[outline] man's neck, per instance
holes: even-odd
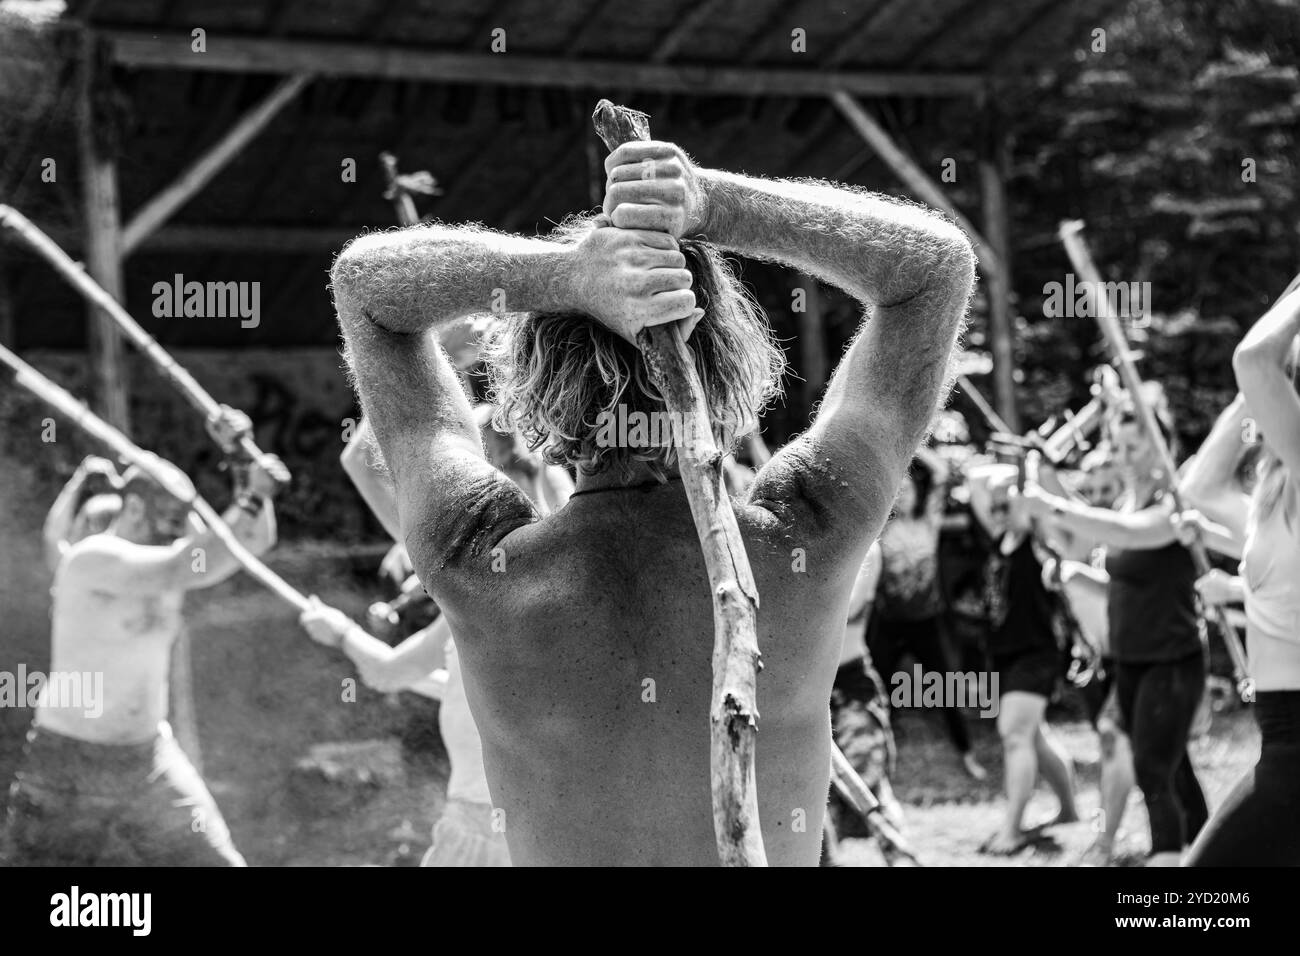
[[[598,490],[645,485],[659,480],[648,462],[629,461],[625,466],[612,466],[594,474],[589,474],[577,468],[576,489],[579,493]],[[669,478],[679,477],[678,466],[674,464],[670,466],[660,466],[660,470]]]

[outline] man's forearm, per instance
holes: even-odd
[[[557,243],[490,232],[474,228],[433,225],[365,235],[350,242],[337,259],[330,275],[337,308],[343,322],[366,320],[392,332],[411,334],[442,326],[470,314],[527,311],[558,311],[573,307],[569,288],[567,247]]]
[[[756,179],[713,170],[698,171],[705,198],[705,213],[699,237],[747,256],[778,261],[817,276],[874,305],[889,305],[907,301],[925,290],[934,279],[968,272],[969,246],[959,229],[922,207],[827,184]]]
[[[84,471],[79,469],[60,492],[46,517],[43,527],[43,538],[47,563],[53,568],[61,555],[62,546],[69,538],[85,481]]]

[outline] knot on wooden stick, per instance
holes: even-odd
[[[721,706],[722,712],[718,718],[724,725],[732,749],[738,749],[747,735],[757,733],[758,714],[752,707],[735,694],[727,693],[723,698]]]

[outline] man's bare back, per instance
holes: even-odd
[[[705,236],[718,247],[788,265],[836,284],[874,312],[832,376],[815,423],[764,466],[736,510],[759,593],[758,640],[766,664],[758,682],[757,790],[767,858],[777,864],[816,864],[829,776],[829,699],[852,583],[939,399],[971,289],[975,259],[962,233],[923,210],[824,184],[770,182],[697,168],[671,143],[632,143],[610,154],[604,221],[575,239],[541,240],[438,225],[360,237],[334,263],[333,290],[357,389],[395,483],[401,528],[416,571],[447,614],[458,640],[470,704],[481,734],[489,781],[516,864],[717,864],[710,793],[709,726],[714,625],[707,576],[686,498],[678,481],[655,487],[644,457],[594,467],[588,456],[597,415],[627,392],[598,391],[620,359],[603,341],[582,346],[588,322],[629,343],[647,325],[679,321],[700,355],[723,356],[731,375],[746,376],[749,405],[711,408],[727,446],[749,428],[764,396],[762,338],[719,273],[704,274],[715,295],[701,320],[678,237]],[[441,325],[491,308],[502,292],[515,312],[574,323],[539,347],[552,319],[540,318],[497,359],[523,421],[578,468],[578,490],[565,508],[542,520],[510,479],[486,462],[468,403],[435,336]],[[565,367],[581,367],[600,348],[606,364],[563,378]],[[706,367],[715,390],[723,395],[735,380]]]
[[[462,641],[467,688],[482,740],[495,806],[503,810],[512,856],[520,864],[716,865],[709,776],[709,719],[713,622],[708,580],[684,491],[677,481],[653,490],[606,490],[576,497],[561,511],[504,539],[503,586],[447,610]],[[792,552],[798,543],[761,507],[743,506],[736,511],[761,598],[757,635],[763,652],[757,780],[763,836],[770,862],[779,865],[816,865],[829,777],[829,699],[852,577],[818,568],[810,575]]]

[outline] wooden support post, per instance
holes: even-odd
[[[94,34],[84,33],[79,81],[78,135],[85,230],[85,263],[89,275],[120,303],[125,298],[120,245],[120,226],[115,155],[116,137],[113,118],[103,106],[111,94],[111,79]],[[88,309],[89,352],[92,365],[93,394],[102,417],[125,434],[130,433],[127,375],[123,360],[124,350],[122,338],[111,316],[93,306]]]
[[[969,236],[976,247],[980,270],[990,278],[1004,269],[996,250],[962,214],[943,191],[870,115],[849,92],[841,90],[829,95],[832,103],[871,148],[907,186],[912,192],[925,202],[948,212]]]
[[[16,330],[15,313],[13,303],[13,282],[10,271],[0,263],[0,344],[11,349],[16,348]]]
[[[823,305],[817,278],[800,272],[798,276],[798,287],[804,291],[804,309],[798,316],[800,350],[802,365],[800,372],[804,380],[807,404],[810,409],[817,403],[822,389],[827,382],[828,368],[826,353]]]
[[[309,74],[295,74],[281,81],[274,90],[236,122],[221,138],[193,162],[169,185],[142,206],[122,231],[122,256],[130,255],[141,241],[165,222],[208,183],[218,172],[272,121],[275,116],[312,80]]]
[[[1004,178],[1007,167],[1007,145],[1003,137],[994,139],[988,156],[981,159],[979,164],[985,233],[1001,266],[1000,270],[988,276],[987,296],[989,305],[989,335],[993,365],[994,399],[1001,416],[1015,433],[1020,431],[1020,424],[1015,396],[1014,373],[1015,366],[1009,238],[1009,219],[1006,201]]]

